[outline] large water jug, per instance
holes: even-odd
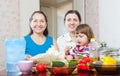
[[[26,43],[24,39],[16,38],[11,38],[13,39],[8,39],[5,41],[6,53],[6,68],[7,72],[18,72],[19,70],[17,63],[20,61],[25,59],[25,49]]]

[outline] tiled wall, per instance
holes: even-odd
[[[88,23],[92,28],[96,38],[97,38],[98,41],[99,39],[99,13],[98,8],[99,10],[98,3],[99,0],[85,0],[85,19],[86,23]]]
[[[19,0],[0,0],[0,70],[4,68],[5,68],[5,63],[6,59],[5,56],[6,58],[5,53],[6,55],[5,51],[6,52],[4,44],[5,39],[8,38],[15,37],[19,37],[19,32],[20,34],[19,27]]]

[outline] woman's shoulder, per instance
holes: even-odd
[[[53,39],[53,37],[49,35],[47,36],[46,37],[46,38],[51,39]]]
[[[48,35],[49,36],[46,36],[47,41],[53,41],[53,37]]]
[[[23,37],[25,38],[23,39],[27,40],[31,38],[30,35],[27,35]]]
[[[52,43],[53,45],[53,37],[51,36],[46,36],[46,43]]]
[[[23,37],[26,38],[30,37],[30,35],[26,35],[26,36]]]

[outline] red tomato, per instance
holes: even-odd
[[[38,64],[40,63],[36,64],[36,70],[40,71],[41,72],[45,71],[46,69],[46,65],[44,64]]]

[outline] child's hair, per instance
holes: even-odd
[[[89,43],[90,42],[90,38],[93,38],[94,36],[94,34],[91,28],[88,24],[81,24],[78,26],[77,27],[75,31],[76,36],[77,34],[81,33],[85,34],[88,38]]]

